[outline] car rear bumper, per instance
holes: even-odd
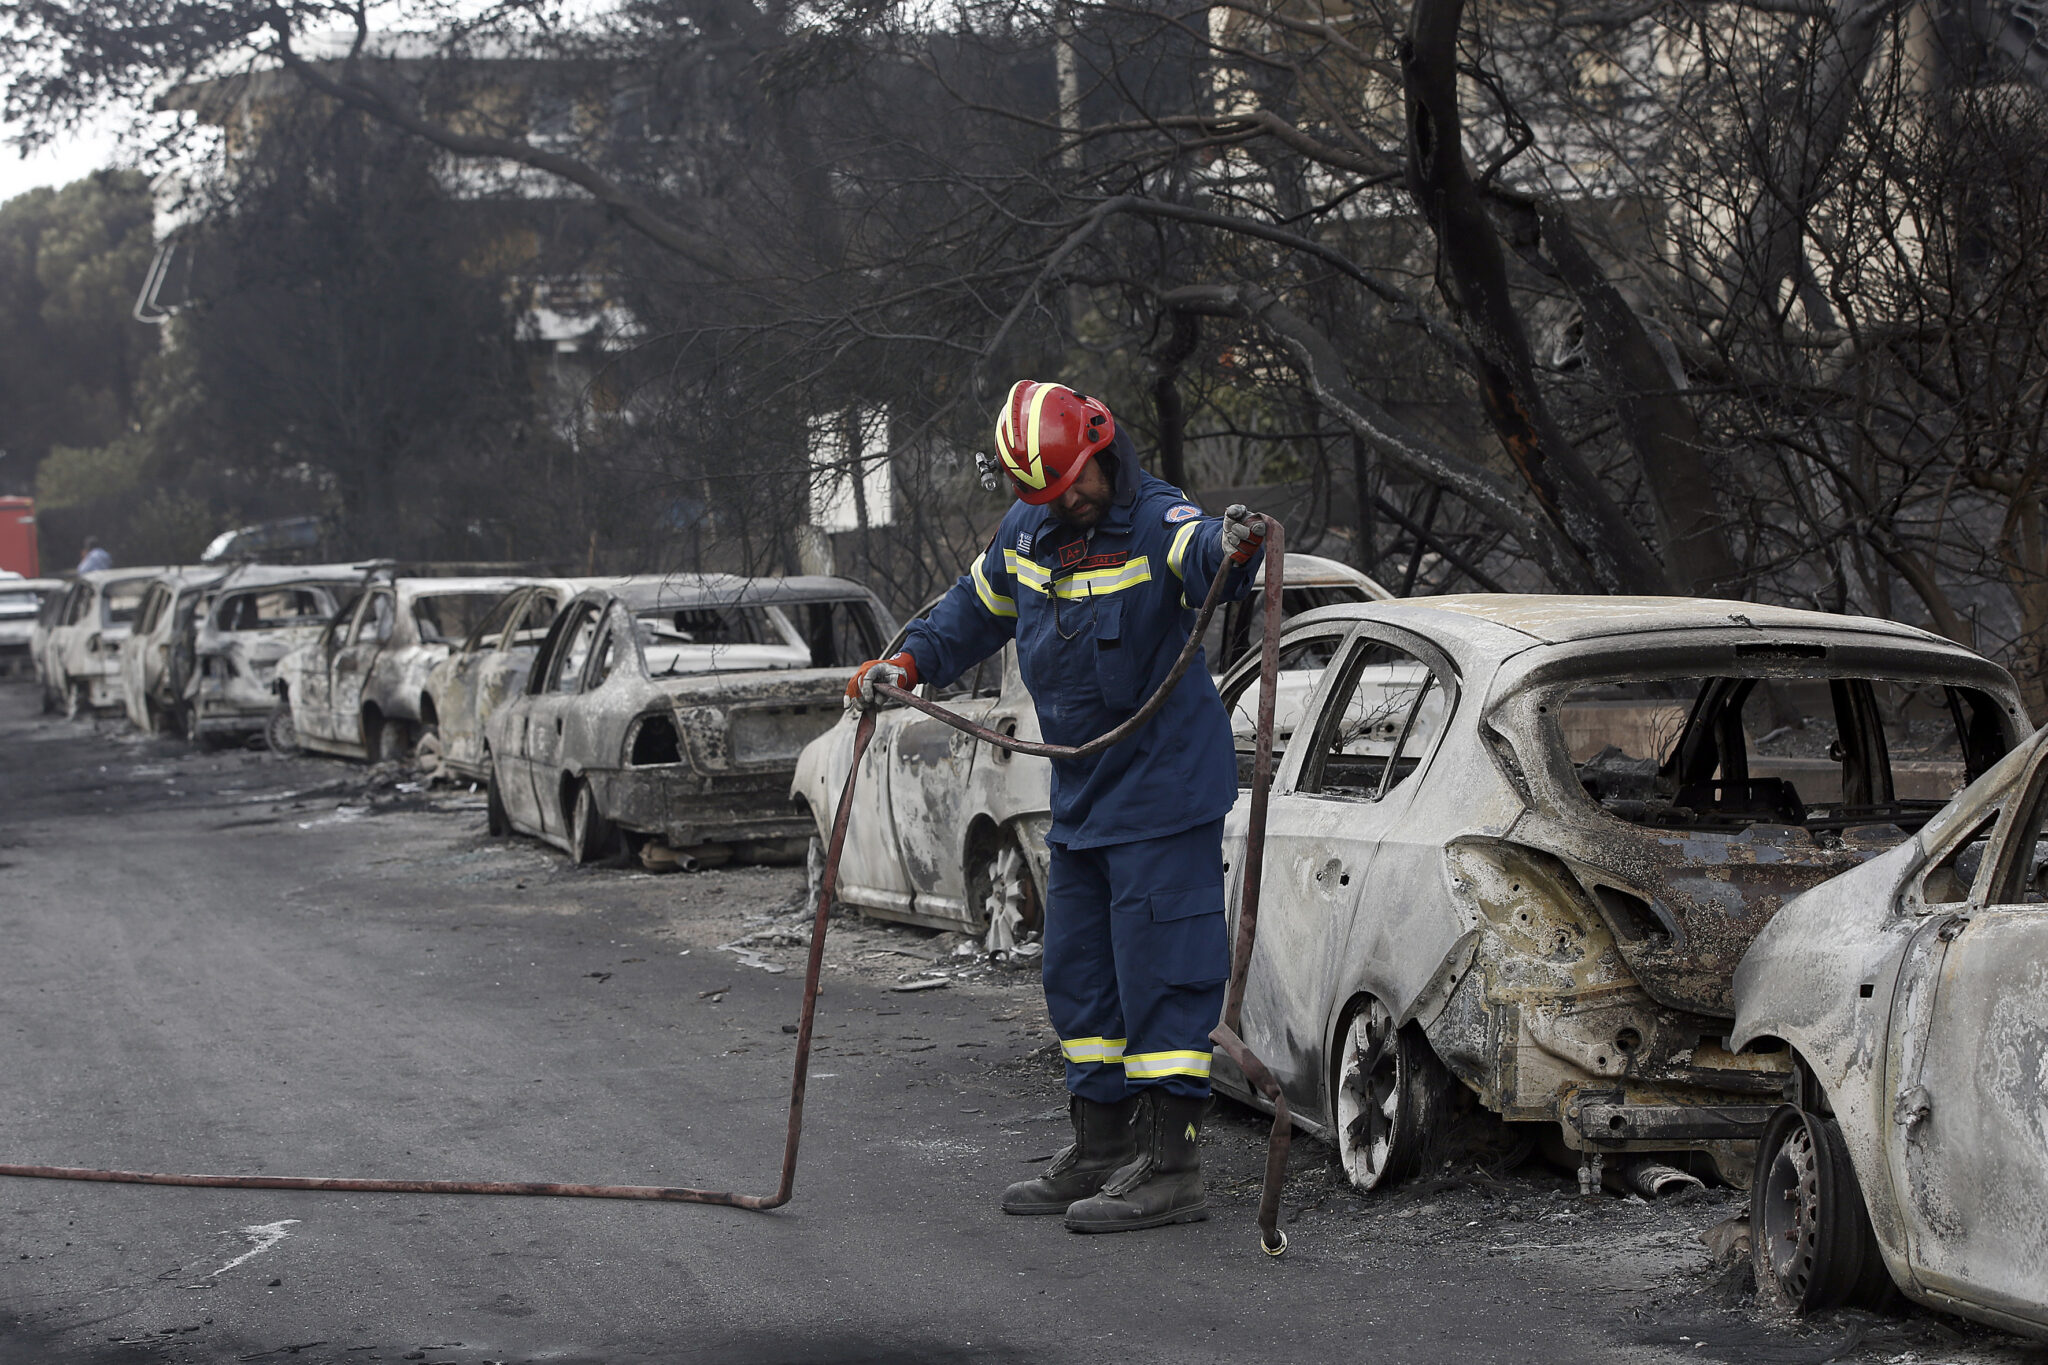
[[[671,847],[684,848],[706,843],[733,843],[808,837],[815,830],[808,810],[789,799],[791,773],[787,770],[708,778],[679,763],[612,770],[588,770],[585,774],[605,818],[628,830],[658,836]]]

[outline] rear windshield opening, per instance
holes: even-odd
[[[217,629],[230,632],[274,630],[323,624],[333,612],[332,598],[326,591],[307,587],[294,587],[247,592],[228,596],[215,611]]]
[[[776,604],[727,603],[653,609],[636,612],[635,624],[651,676],[707,671],[738,671],[848,667],[876,653],[880,635],[869,605],[863,601]]]
[[[1628,681],[1583,686],[1564,695],[1552,710],[1584,791],[1607,811],[1633,823],[1666,828],[1739,829],[1755,825],[1799,826],[1828,839],[1855,828],[1861,840],[1896,841],[1922,825],[1968,782],[1989,768],[2009,747],[1998,701],[1977,689],[1913,681],[1821,676]]]
[[[108,625],[133,623],[150,586],[149,579],[135,579],[111,584],[103,590],[103,622]]]

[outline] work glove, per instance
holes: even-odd
[[[918,676],[915,658],[906,651],[884,660],[871,660],[860,665],[849,680],[845,693],[847,706],[873,707],[880,702],[873,688],[879,682],[905,689],[917,686]]]
[[[1232,566],[1243,566],[1260,552],[1266,531],[1265,521],[1242,504],[1233,504],[1225,511],[1221,533],[1221,548],[1226,559]]]

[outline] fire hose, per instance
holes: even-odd
[[[856,725],[850,764],[832,824],[811,931],[780,1179],[774,1194],[758,1195],[684,1187],[528,1182],[183,1174],[0,1163],[0,1176],[78,1181],[219,1188],[618,1199],[694,1203],[763,1211],[779,1208],[793,1196],[813,1032],[831,902],[862,761],[875,729],[875,710],[864,708]],[[1263,1251],[1274,1257],[1284,1253],[1288,1238],[1276,1225],[1291,1128],[1288,1104],[1275,1078],[1240,1037],[1245,982],[1255,941],[1272,749],[1283,572],[1283,532],[1278,520],[1262,516],[1265,525],[1261,681],[1253,781],[1237,930],[1222,1019],[1209,1035],[1274,1109],[1258,1220]],[[1014,752],[1049,758],[1076,759],[1097,755],[1130,737],[1156,717],[1194,661],[1230,574],[1220,570],[1214,577],[1189,638],[1160,684],[1132,716],[1086,745],[1064,746],[1016,739],[977,724],[911,692],[877,683],[875,693],[928,714],[983,742]]]

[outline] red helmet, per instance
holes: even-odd
[[[1012,386],[996,423],[996,441],[999,460],[1021,500],[1036,505],[1051,503],[1066,491],[1092,456],[1110,445],[1115,433],[1115,420],[1105,405],[1059,384],[1022,380]]]

